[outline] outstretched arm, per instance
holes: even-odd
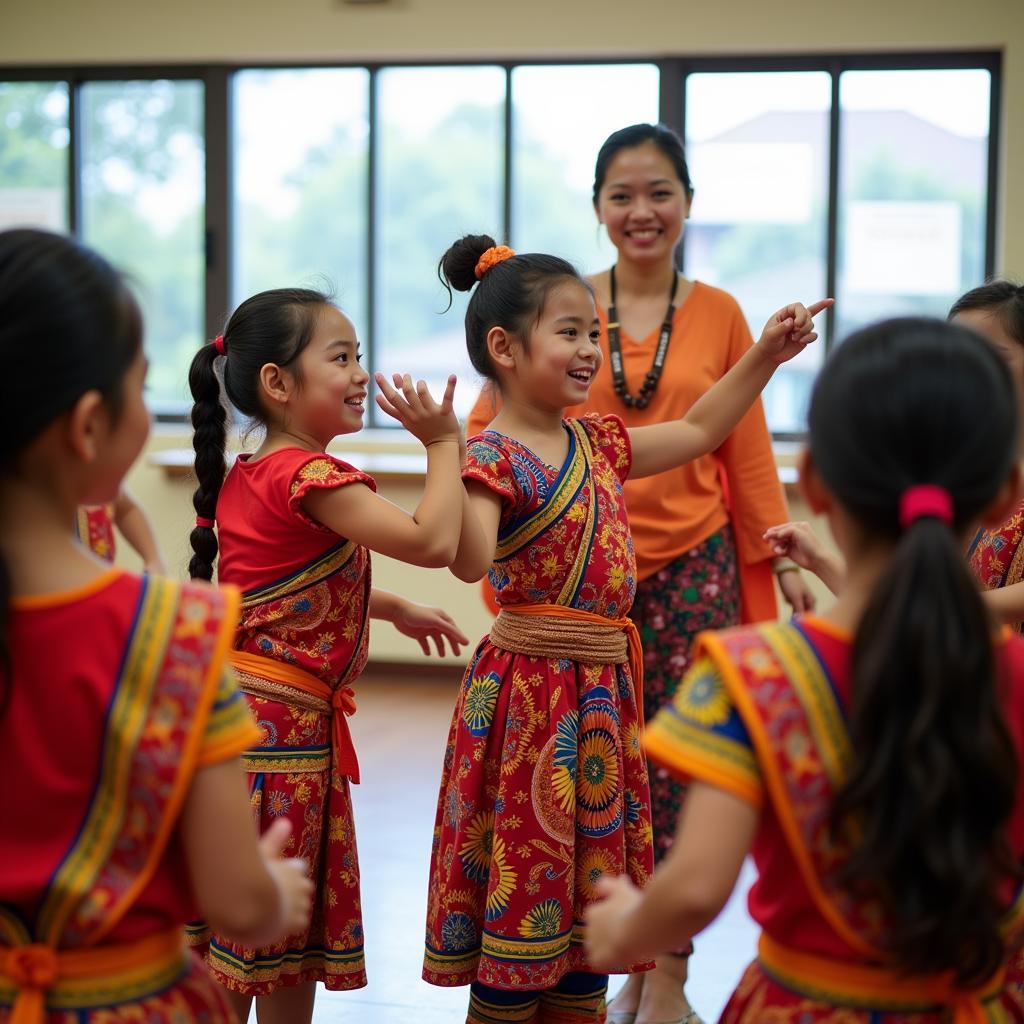
[[[596,969],[639,960],[683,946],[718,915],[732,892],[744,859],[753,844],[759,818],[757,809],[737,797],[707,784],[694,782],[688,790],[672,848],[643,892],[637,889],[626,877],[602,878],[598,884],[603,900],[586,908],[584,938],[588,960]]]
[[[813,329],[813,316],[833,303],[833,299],[824,299],[808,308],[796,303],[777,311],[768,321],[757,344],[748,350],[690,409],[682,419],[631,429],[632,459],[631,477],[643,477],[666,471],[717,449],[725,440],[760,394],[779,365],[795,356],[818,336]]]
[[[441,609],[413,602],[392,592],[373,587],[368,608],[370,617],[392,623],[399,632],[416,640],[426,656],[431,655],[430,640],[438,656],[444,656],[446,652],[445,641],[451,646],[452,653],[457,656],[461,653],[461,646],[469,644],[469,639],[459,628],[450,615]]]

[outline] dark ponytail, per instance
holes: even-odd
[[[517,254],[493,266],[478,281],[476,267],[481,255],[497,244],[492,237],[485,235],[466,235],[454,243],[441,258],[437,274],[451,296],[452,290],[467,292],[473,290],[465,316],[467,350],[474,369],[488,380],[495,380],[495,372],[487,349],[486,336],[493,327],[500,327],[515,335],[525,348],[532,327],[541,317],[547,297],[556,286],[570,279],[590,288],[570,262],[555,256],[533,253]]]
[[[96,389],[116,420],[122,409],[124,377],[138,355],[142,342],[142,320],[138,305],[120,275],[98,254],[66,237],[30,228],[0,232],[0,354],[5,368],[0,380],[0,476],[16,475],[25,449],[57,418],[70,410],[84,393]],[[7,628],[11,586],[8,568],[0,557],[0,714],[9,699],[10,653]]]
[[[227,401],[245,416],[257,422],[265,422],[260,396],[260,369],[269,362],[285,368],[293,365],[312,337],[320,310],[332,300],[323,292],[307,289],[277,289],[259,293],[243,302],[230,317],[223,334],[223,358],[214,344],[206,345],[195,354],[189,371],[189,385],[194,401],[191,417],[194,430],[195,470],[199,482],[192,499],[197,518],[215,520],[217,500],[226,474]],[[191,578],[211,580],[219,545],[213,528],[197,524],[189,534],[193,555],[188,566]],[[223,393],[216,369],[219,360],[223,370]]]
[[[1018,413],[1009,371],[996,353],[972,331],[939,321],[904,319],[874,325],[852,335],[827,363],[814,389],[809,418],[812,462],[830,492],[867,537],[893,543],[893,553],[868,602],[855,634],[851,663],[853,766],[832,808],[832,828],[853,850],[836,877],[854,895],[881,900],[890,913],[889,951],[901,969],[913,974],[952,971],[962,985],[978,984],[991,976],[1006,959],[1000,930],[1005,882],[1023,876],[1009,849],[1005,831],[1017,794],[1018,759],[1003,717],[993,639],[995,627],[968,572],[958,540],[1007,482],[1014,456]],[[953,523],[927,516],[900,527],[900,497],[914,484],[938,484],[952,497]]]

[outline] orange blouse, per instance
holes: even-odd
[[[776,618],[777,613],[770,561],[774,555],[761,536],[768,527],[788,520],[789,514],[778,475],[762,405],[758,401],[718,450],[675,470],[647,478],[626,480],[624,488],[637,561],[638,579],[645,579],[731,522],[736,537],[742,592],[742,618],[745,622]],[[607,312],[598,305],[605,359],[585,403],[567,410],[567,417],[592,412],[618,414],[629,428],[679,418],[752,346],[752,338],[738,302],[726,292],[696,281],[690,294],[674,315],[672,338],[660,384],[646,409],[627,408],[614,391],[607,345]],[[635,393],[652,363],[660,332],[660,325],[639,343],[623,334],[623,362],[628,388]],[[498,409],[489,389],[485,389],[466,422],[468,436],[481,432]]]

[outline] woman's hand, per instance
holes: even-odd
[[[455,375],[449,375],[441,404],[434,400],[425,381],[421,380],[414,385],[410,375],[393,374],[393,388],[381,372],[374,375],[379,390],[375,399],[382,410],[397,420],[425,446],[442,441],[460,442],[461,430],[452,404],[456,381]]]
[[[641,904],[642,894],[626,876],[610,877],[606,876],[599,879],[596,886],[600,901],[589,905],[584,912],[584,942],[588,964],[599,970],[620,968],[624,961],[632,959],[628,951],[622,950],[617,941],[623,930],[623,922]]]
[[[799,303],[789,305],[779,310],[769,318],[758,342],[758,347],[776,363],[781,364],[793,358],[818,337],[814,329],[813,316],[834,304],[834,299],[827,298],[806,307]]]
[[[429,607],[401,598],[391,621],[396,628],[405,635],[418,641],[424,654],[429,656],[431,652],[429,641],[432,641],[438,657],[446,654],[445,639],[450,644],[452,653],[457,656],[461,653],[462,646],[469,645],[469,639],[458,627],[452,618],[440,608]]]

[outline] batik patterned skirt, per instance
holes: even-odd
[[[358,858],[348,778],[334,776],[330,770],[330,720],[323,715],[257,696],[246,695],[265,737],[264,746],[245,752],[242,761],[249,775],[252,806],[261,835],[276,818],[285,817],[292,823],[292,834],[284,855],[305,858],[317,888],[310,927],[268,948],[256,949],[244,947],[195,927],[190,928],[190,942],[206,952],[207,962],[215,978],[231,990],[253,995],[269,994],[278,988],[319,980],[332,990],[356,989],[366,985]]]

